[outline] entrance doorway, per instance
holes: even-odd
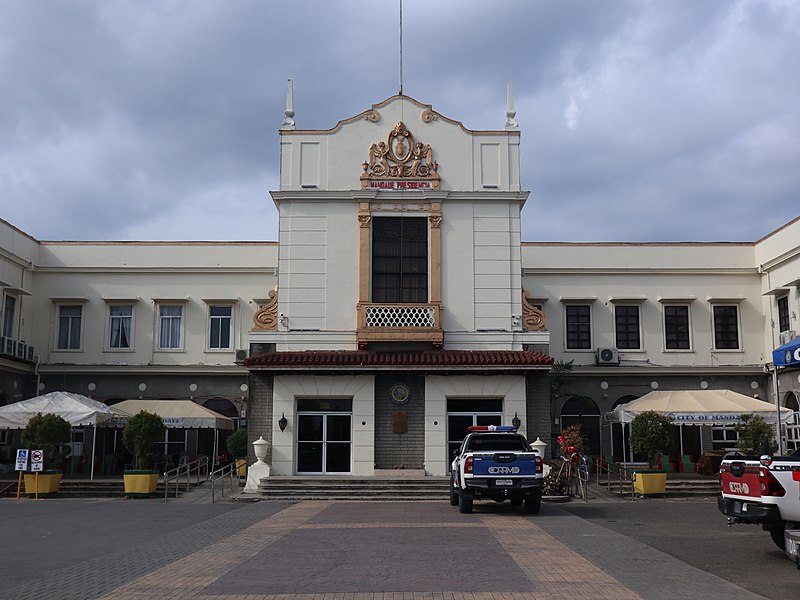
[[[446,464],[449,465],[452,461],[454,451],[458,449],[461,443],[468,432],[467,428],[471,426],[483,425],[502,425],[502,399],[468,398],[447,398],[447,449]]]
[[[561,412],[561,423],[562,429],[572,425],[580,425],[585,441],[584,453],[590,455],[600,455],[600,411],[596,403],[589,398],[576,396],[569,399],[563,406]]]
[[[352,399],[297,399],[297,431],[296,450],[298,474],[349,474],[352,469]]]

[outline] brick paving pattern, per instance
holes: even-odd
[[[288,506],[262,501],[176,533],[164,547],[140,547],[82,564],[68,573],[55,574],[38,582],[1,591],[2,597],[18,599],[153,600],[157,599],[242,600],[534,600],[587,598],[617,600],[662,598],[753,599],[760,597],[638,542],[548,505],[540,516],[528,517],[506,506],[482,505],[471,515],[463,515],[445,503],[388,503],[307,501]]]

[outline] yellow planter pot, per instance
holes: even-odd
[[[247,474],[247,465],[245,459],[236,459],[236,468],[237,476],[241,478],[246,478]]]
[[[38,473],[38,488],[37,485],[37,477],[35,473],[28,473],[24,474],[24,478],[25,494],[30,497],[36,496],[43,497],[54,496],[58,492],[62,476],[61,471],[46,471]]]
[[[124,480],[125,494],[130,497],[148,497],[154,494],[156,490],[160,474],[157,471],[143,470],[141,471],[125,471],[123,475]]]
[[[634,493],[641,496],[656,495],[661,495],[665,494],[666,488],[666,482],[667,474],[663,472],[634,472]]]

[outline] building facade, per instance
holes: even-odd
[[[800,218],[752,243],[551,243],[521,241],[521,212],[529,198],[520,181],[520,131],[509,112],[503,129],[477,132],[407,96],[395,96],[326,130],[297,130],[289,109],[280,130],[280,187],[271,194],[279,215],[278,242],[57,242],[36,240],[8,223],[0,222],[0,280],[3,314],[0,360],[0,405],[54,390],[74,391],[109,403],[126,398],[188,398],[246,423],[252,441],[262,435],[269,441],[273,474],[370,475],[391,471],[445,475],[452,449],[469,424],[518,424],[523,434],[550,442],[568,424],[581,423],[592,454],[621,454],[621,431],[603,418],[615,406],[656,389],[727,388],[771,401],[797,408],[800,378],[796,369],[779,370],[776,385],[769,369],[772,349],[794,337],[800,305]],[[732,445],[730,428],[676,428],[676,443],[687,453]],[[554,360],[568,375],[558,393],[551,395],[549,374]]]

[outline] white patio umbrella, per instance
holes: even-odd
[[[76,393],[57,391],[0,407],[0,428],[15,429],[25,429],[31,417],[39,413],[44,414],[55,414],[62,417],[74,427],[85,426],[93,426],[93,435],[91,469],[90,479],[93,479],[96,447],[96,437],[97,425],[118,417],[131,416],[116,408],[111,408],[103,403]]]

